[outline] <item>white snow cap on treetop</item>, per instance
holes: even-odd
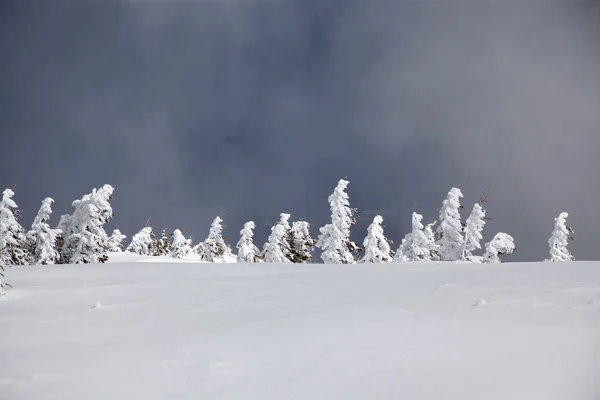
[[[11,199],[15,194],[13,190],[12,190],[8,188],[3,191],[3,197],[2,202],[7,206],[11,208],[16,208],[17,206],[15,202]]]
[[[289,213],[281,213],[280,216],[280,221],[279,223],[283,225],[286,229],[290,229],[289,220],[291,216]]]
[[[40,208],[32,224],[32,229],[36,229],[41,223],[47,222],[48,218],[52,213],[51,207],[54,202],[53,198],[48,197],[43,200]]]

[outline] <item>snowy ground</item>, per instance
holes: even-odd
[[[308,265],[259,265],[146,262],[135,257],[104,265],[27,267],[8,270],[7,278],[15,287],[0,303],[0,400],[39,400],[296,399],[329,399],[571,400],[600,398],[600,262],[485,265],[415,264],[340,266]]]

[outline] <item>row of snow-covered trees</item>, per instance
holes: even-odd
[[[215,217],[205,240],[195,245],[178,228],[169,236],[164,230],[157,241],[151,227],[147,226],[134,235],[126,251],[144,255],[163,255],[182,258],[195,253],[203,260],[210,262],[225,261],[283,263],[305,263],[311,261],[313,247],[321,249],[321,260],[326,263],[337,264],[425,261],[500,262],[499,255],[511,253],[515,250],[514,239],[506,233],[498,233],[483,247],[481,243],[484,227],[488,219],[482,205],[486,200],[485,196],[474,205],[468,219],[463,223],[460,215],[462,192],[457,188],[452,188],[443,202],[437,221],[423,225],[423,215],[412,213],[412,230],[403,238],[395,253],[391,248],[391,242],[384,236],[383,217],[376,215],[367,230],[362,249],[350,239],[351,228],[356,224],[356,209],[351,208],[346,190],[349,181],[341,179],[328,199],[331,211],[331,222],[319,229],[318,240],[311,238],[309,222],[297,221],[290,224],[290,214],[282,213],[261,250],[253,243],[255,224],[249,220],[240,232],[236,256],[225,241],[221,217]],[[4,190],[0,204],[0,266],[66,263],[105,263],[110,252],[122,251],[126,237],[117,228],[109,237],[103,226],[113,218],[113,212],[110,203],[114,190],[111,185],[104,185],[72,203],[74,210],[72,214],[63,215],[55,228],[50,228],[49,221],[53,199],[45,198],[28,232],[18,222],[19,213],[13,200],[14,192],[10,189]],[[550,261],[567,261],[573,259],[567,247],[573,231],[566,223],[567,213],[561,213],[555,220],[555,225],[550,241]],[[0,274],[0,289],[3,281]]]
[[[289,222],[290,214],[282,213],[278,222],[272,228],[269,236],[261,251],[253,242],[254,222],[248,221],[240,232],[240,238],[237,244],[237,262],[303,263],[311,261],[313,246],[321,249],[321,261],[330,264],[373,263],[420,261],[450,261],[498,263],[502,254],[509,254],[515,250],[514,239],[506,233],[498,233],[482,247],[483,230],[488,219],[482,205],[487,200],[485,195],[473,207],[469,216],[463,224],[460,214],[462,193],[459,188],[452,188],[443,202],[438,221],[423,225],[423,215],[412,213],[412,230],[405,236],[395,253],[391,248],[391,241],[385,237],[380,214],[375,217],[367,230],[362,249],[350,239],[350,230],[355,224],[356,209],[351,208],[346,190],[349,181],[340,180],[334,191],[329,197],[331,213],[331,222],[320,229],[318,240],[313,240],[310,234],[310,225],[304,221]],[[144,255],[168,255],[179,258],[195,253],[203,260],[211,262],[220,262],[234,259],[233,250],[225,243],[221,217],[216,217],[212,224],[207,239],[194,246],[178,229],[169,237],[164,230],[159,240],[155,239],[151,227],[145,227],[133,237],[127,251]],[[572,259],[567,247],[570,229],[566,224],[566,213],[562,213],[557,219],[550,243],[550,261],[563,261]]]

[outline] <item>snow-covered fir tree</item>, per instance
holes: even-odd
[[[288,234],[290,229],[289,222],[290,214],[284,213],[280,213],[280,221],[275,224],[271,229],[271,233],[268,238],[263,248],[262,256],[265,262],[270,263],[291,263],[291,253],[290,244],[288,241]]]
[[[305,221],[296,221],[292,223],[291,229],[288,232],[288,238],[287,240],[290,248],[289,259],[294,263],[308,263],[312,258],[311,252],[316,242],[311,236],[310,231],[310,224]]]
[[[56,247],[59,252],[59,257],[58,264],[64,264],[69,261],[63,258],[63,253],[66,252],[65,245],[64,246],[65,239],[65,235],[69,232],[71,223],[71,214],[65,214],[60,217],[59,223],[55,229],[60,232],[56,239]]]
[[[30,255],[27,248],[27,242],[24,230],[17,220],[18,214],[17,205],[12,198],[15,194],[10,188],[3,191],[2,199],[0,202],[0,265],[27,265],[30,259]]]
[[[231,249],[225,242],[225,240],[222,234],[223,227],[222,226],[222,219],[217,216],[213,221],[210,228],[208,237],[195,248],[203,261],[214,262],[224,262],[229,258],[233,257]]]
[[[291,227],[289,221],[290,217],[290,213],[280,213],[280,219],[278,223],[283,227],[285,231],[284,239],[285,245],[282,247],[285,251],[286,258],[292,262],[293,262],[292,250],[291,233]]]
[[[427,261],[431,260],[431,256],[430,249],[432,246],[430,239],[424,230],[425,228],[423,224],[422,225],[423,216],[413,211],[412,218],[412,230],[410,233],[406,234],[395,256],[394,261],[398,262],[417,261]]]
[[[549,261],[557,262],[558,261],[571,261],[575,259],[568,249],[568,244],[569,240],[573,240],[573,231],[571,227],[567,225],[566,219],[568,218],[568,213],[562,211],[555,220],[554,228],[551,236],[548,242],[550,247],[550,257]]]
[[[356,262],[356,255],[361,250],[355,243],[350,240],[350,228],[354,225],[356,221],[354,217],[356,210],[349,207],[349,196],[345,191],[349,182],[341,178],[334,191],[328,198],[332,215],[331,218],[331,223],[320,228],[320,232],[316,246],[322,250],[321,258],[325,263],[332,264],[351,264]]]
[[[510,254],[514,252],[515,246],[513,237],[503,232],[498,232],[491,241],[485,244],[486,251],[483,257],[483,262],[488,263],[501,263],[499,255]]]
[[[118,229],[114,229],[107,243],[109,252],[122,252],[123,250],[123,244],[127,237],[126,235],[122,234],[120,230]]]
[[[152,247],[151,252],[153,256],[164,256],[169,254],[171,245],[171,239],[165,230],[163,230],[159,239],[154,242]]]
[[[462,261],[477,261],[478,257],[473,257],[473,251],[481,249],[480,241],[484,238],[482,233],[486,222],[486,212],[479,203],[475,203],[469,217],[467,218],[464,230],[465,234],[462,255]]]
[[[71,221],[71,217],[73,217],[69,214],[65,214],[60,217],[60,218],[59,222],[56,228],[57,229],[61,231],[63,235],[70,229]]]
[[[153,254],[152,249],[156,246],[155,244],[156,240],[151,226],[146,226],[138,232],[132,236],[131,242],[126,249],[126,251],[136,254],[149,256]]]
[[[178,258],[180,259],[186,256],[192,252],[192,239],[186,239],[180,229],[176,229],[172,235],[172,239],[170,242],[170,251],[169,255],[174,258]]]
[[[441,259],[444,261],[456,261],[461,260],[464,246],[464,238],[462,234],[463,230],[459,209],[461,208],[460,200],[463,196],[461,190],[457,188],[452,188],[448,193],[447,197],[443,202],[442,206],[439,213],[439,218],[440,224],[437,229],[439,239],[438,244],[440,247]]]
[[[364,250],[364,255],[360,261],[362,263],[389,263],[392,259],[390,241],[385,237],[382,225],[383,219],[380,215],[376,215],[367,229],[367,235],[363,242]]]
[[[425,235],[427,242],[427,248],[429,251],[431,261],[440,261],[441,257],[439,245],[436,243],[435,234],[433,228],[437,221],[432,221],[434,222],[429,223],[424,227],[423,231]]]
[[[103,227],[108,222],[112,219],[113,213],[110,203],[114,190],[112,186],[107,184],[98,189],[94,189],[90,194],[86,194],[80,200],[75,200],[72,204],[75,209],[74,213],[68,217],[62,217],[59,226],[63,228],[62,245],[60,251],[62,263],[101,263],[107,261],[109,249],[108,242],[108,236]]]
[[[51,206],[54,200],[48,197],[44,199],[31,227],[27,234],[27,240],[31,255],[31,262],[34,264],[40,264],[44,265],[51,264],[57,264],[60,260],[60,255],[57,246],[57,239],[62,232],[61,230],[50,228],[48,221],[52,212]]]
[[[254,234],[255,224],[253,221],[250,221],[245,223],[243,228],[240,232],[240,238],[236,245],[237,249],[237,261],[240,263],[254,263],[258,261],[260,256],[260,251],[257,246],[253,242],[253,238]]]

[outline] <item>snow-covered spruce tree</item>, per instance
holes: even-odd
[[[351,264],[356,262],[357,255],[361,250],[354,242],[350,241],[350,228],[354,225],[356,221],[354,217],[356,210],[349,207],[349,197],[345,190],[349,182],[341,178],[334,191],[328,198],[332,215],[331,218],[331,223],[320,228],[320,234],[316,246],[322,250],[321,258],[325,264]]]
[[[163,230],[159,239],[154,242],[152,248],[150,250],[153,256],[161,256],[168,255],[170,252],[171,243],[171,239],[165,230]]]
[[[192,252],[192,243],[191,239],[186,239],[180,229],[176,229],[172,235],[172,239],[170,242],[170,256],[174,258],[178,258],[180,259]]]
[[[226,258],[233,257],[231,249],[225,242],[225,240],[222,234],[223,227],[222,226],[222,219],[217,216],[213,221],[210,228],[208,237],[201,243],[197,246],[196,250],[203,261],[214,262],[222,262],[226,261]]]
[[[515,250],[515,246],[513,237],[503,232],[498,232],[491,241],[485,244],[486,251],[483,257],[483,262],[488,263],[501,263],[499,255],[506,254],[511,254]]]
[[[473,251],[481,249],[480,241],[484,238],[482,233],[486,222],[486,212],[479,203],[475,203],[469,217],[467,218],[464,230],[465,234],[463,249],[461,259],[464,261],[472,261],[477,262],[479,258],[473,257]]]
[[[266,263],[292,263],[290,244],[288,241],[288,234],[290,229],[288,219],[289,221],[290,214],[284,213],[280,214],[281,219],[271,229],[271,233],[268,238],[268,239],[263,248],[263,251],[261,255]]]
[[[102,226],[112,219],[113,213],[112,208],[109,202],[114,192],[114,188],[107,184],[98,189],[94,189],[90,194],[86,194],[80,200],[75,200],[72,204],[75,209],[74,213],[68,217],[63,217],[59,224],[63,230],[60,252],[61,256],[61,262],[74,264],[85,263],[102,263],[108,260],[108,236]]]
[[[10,189],[5,189],[0,203],[0,265],[8,266],[17,265],[27,265],[30,259],[30,255],[27,248],[27,242],[24,229],[17,221],[18,214],[17,205],[12,199],[14,192]]]
[[[567,248],[569,240],[574,240],[572,228],[568,226],[566,220],[568,217],[568,213],[562,211],[555,220],[554,228],[551,236],[548,242],[550,247],[550,257],[549,261],[557,262],[558,261],[571,261],[575,259]]]
[[[107,243],[109,252],[122,252],[123,250],[123,243],[127,237],[127,236],[121,233],[119,229],[114,229],[110,237],[109,238]]]
[[[245,223],[243,228],[240,232],[240,238],[236,246],[238,251],[237,254],[237,262],[242,263],[253,263],[257,262],[260,256],[260,251],[256,245],[254,245],[253,240],[255,225],[254,221],[250,221]]]
[[[291,229],[288,232],[288,236],[287,240],[290,247],[290,253],[288,258],[294,263],[308,263],[312,258],[311,252],[316,242],[310,235],[310,224],[305,221],[296,221],[292,223]]]
[[[57,246],[57,239],[62,232],[60,229],[51,229],[48,223],[52,211],[51,206],[54,200],[48,197],[44,199],[31,227],[31,230],[27,232],[27,240],[31,255],[31,262],[34,264],[40,264],[44,265],[51,264],[57,264],[60,260],[60,255]]]
[[[152,249],[156,246],[155,244],[156,240],[154,236],[152,226],[146,226],[137,233],[133,235],[131,242],[126,249],[126,251],[136,254],[149,256],[153,254]]]
[[[389,263],[392,259],[390,241],[385,237],[382,225],[383,219],[380,215],[376,215],[367,229],[367,235],[363,242],[364,250],[365,254],[360,261],[362,263]]]
[[[440,247],[441,259],[444,261],[456,261],[461,260],[462,252],[464,245],[464,238],[462,234],[463,228],[459,211],[461,207],[460,200],[463,196],[461,190],[457,188],[452,188],[448,193],[447,197],[443,202],[442,207],[439,213],[439,218],[440,224],[437,229],[439,239],[437,242]]]
[[[431,261],[440,261],[441,257],[439,245],[436,243],[435,234],[433,228],[437,221],[432,221],[434,222],[429,223],[424,227],[423,231],[425,235],[427,242],[427,246],[426,246],[429,251]]]
[[[278,223],[284,228],[285,232],[284,239],[283,239],[285,243],[282,247],[285,253],[286,258],[291,262],[294,262],[292,252],[291,228],[289,221],[291,215],[287,213],[280,213],[280,219]]]
[[[71,222],[71,214],[65,214],[60,217],[59,223],[56,228],[57,231],[60,231],[56,239],[56,247],[59,253],[59,258],[57,264],[64,264],[68,262],[63,259],[63,253],[65,250],[64,240],[67,232],[69,231]]]
[[[424,230],[425,228],[422,223],[423,216],[413,211],[412,218],[412,231],[405,236],[396,254],[394,261],[398,262],[417,261],[427,261],[431,260],[431,255],[430,251],[431,245],[430,239]]]

